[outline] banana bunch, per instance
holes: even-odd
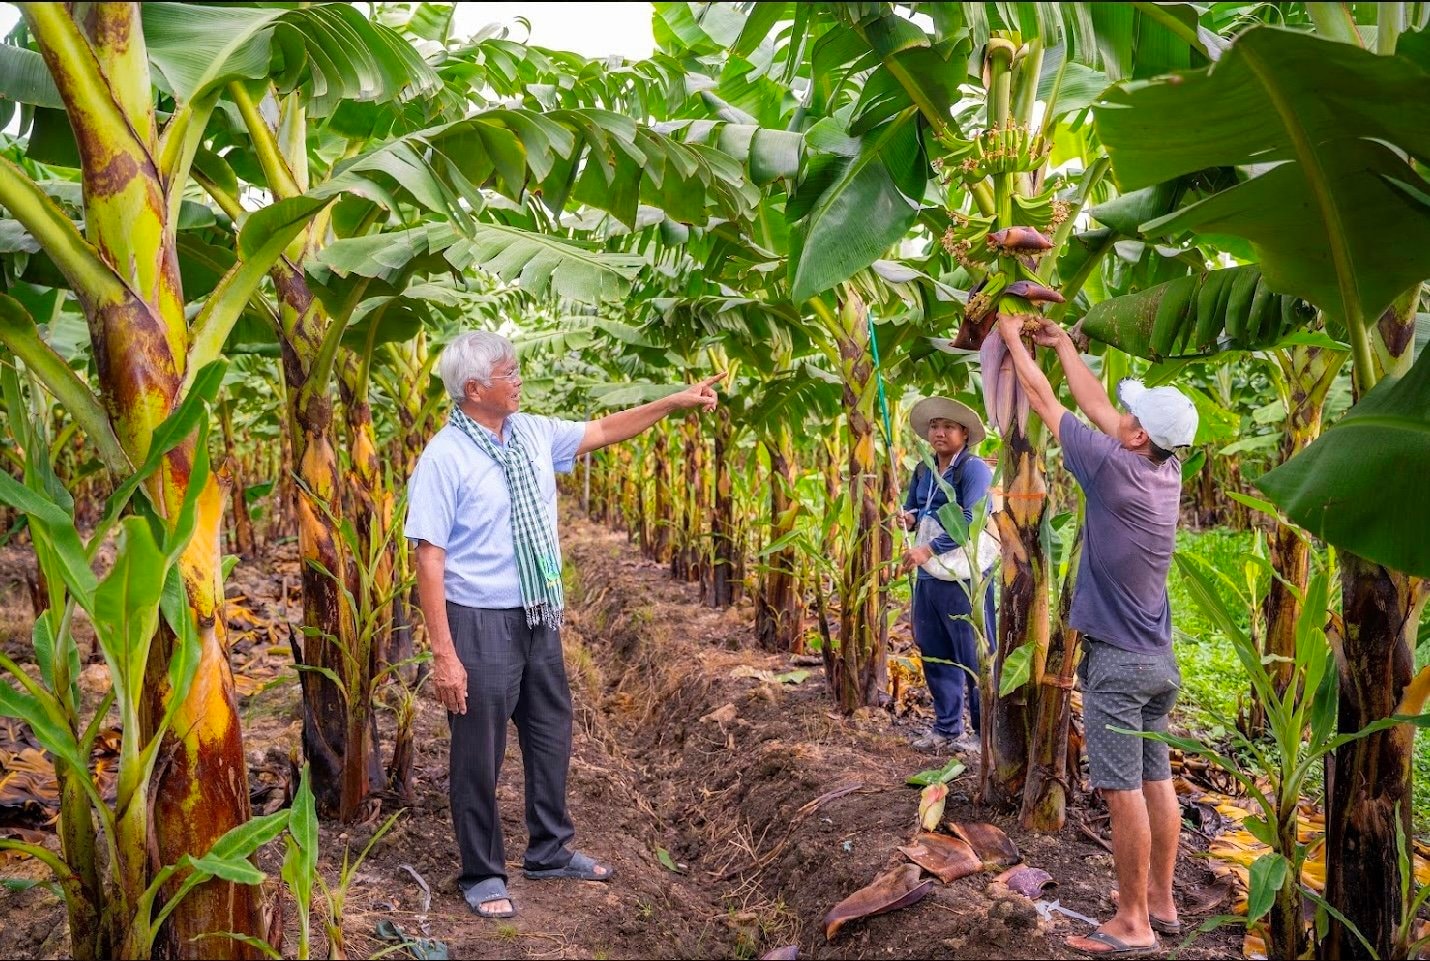
[[[946,178],[960,180],[968,184],[976,183],[994,174],[1031,172],[1039,169],[1052,149],[1052,143],[1027,125],[1010,120],[1003,124],[990,127],[967,141],[947,132],[939,138],[945,149],[942,166]]]
[[[1031,197],[1024,197],[1016,193],[1011,198],[1017,222],[1031,226],[1043,232],[1052,232],[1071,215],[1072,203],[1055,197],[1059,186],[1055,185]]]
[[[1212,353],[1224,349],[1255,349],[1268,346],[1307,324],[1314,310],[1296,297],[1273,293],[1256,265],[1209,270],[1152,287],[1137,293],[1100,302],[1089,310],[1081,326],[1086,334],[1134,355],[1157,361],[1167,357]]]
[[[993,218],[953,211],[949,211],[951,223],[941,237],[940,242],[945,251],[967,268],[993,259],[986,249],[986,240],[994,223]]]

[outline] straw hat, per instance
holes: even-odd
[[[985,427],[976,412],[967,405],[949,398],[936,396],[920,400],[912,408],[909,415],[912,428],[919,437],[927,439],[930,422],[934,419],[947,419],[964,426],[968,434],[967,446],[971,448],[976,447],[986,436]]]

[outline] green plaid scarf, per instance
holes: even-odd
[[[528,625],[534,628],[542,623],[554,629],[561,628],[564,614],[564,596],[555,528],[542,499],[532,460],[527,451],[534,441],[521,430],[515,419],[507,420],[509,435],[504,446],[494,443],[488,432],[457,407],[453,407],[450,422],[465,434],[503,469],[510,496],[512,531],[524,608]]]

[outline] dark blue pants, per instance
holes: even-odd
[[[933,699],[936,717],[933,731],[943,736],[956,737],[964,732],[963,716],[966,696],[973,732],[978,732],[980,723],[980,700],[976,674],[978,666],[975,632],[970,623],[954,616],[971,614],[971,605],[964,586],[960,581],[945,581],[929,577],[919,577],[916,583],[913,608],[913,634],[922,655],[955,663],[923,662],[924,674]],[[995,608],[991,581],[985,596],[985,624],[991,647],[995,643]]]

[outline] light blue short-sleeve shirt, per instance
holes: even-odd
[[[510,520],[510,498],[503,470],[459,429],[449,424],[436,433],[424,450],[409,481],[405,535],[410,541],[424,540],[446,551],[444,584],[447,601],[471,608],[519,608],[522,602]],[[529,450],[540,489],[555,531],[557,522],[556,472],[570,473],[586,428],[586,423],[519,413],[510,416],[504,434],[509,437],[514,420],[522,425],[525,435],[538,441],[534,450]]]

